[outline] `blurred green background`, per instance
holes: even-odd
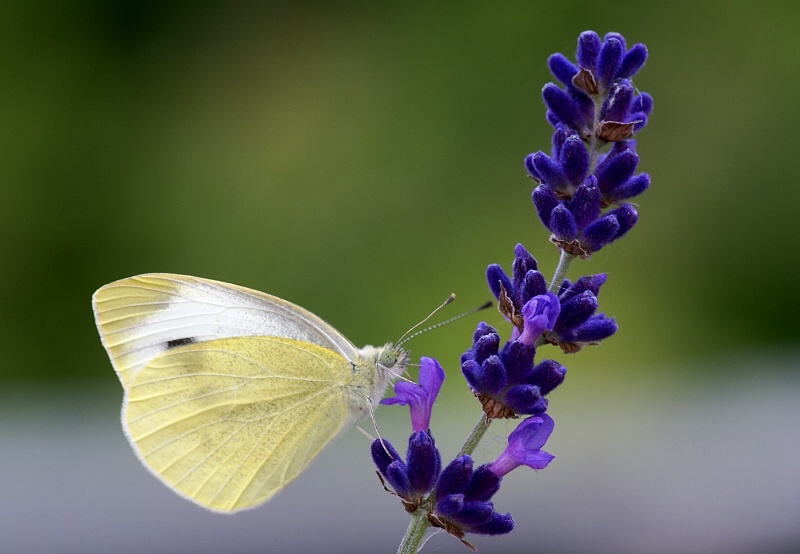
[[[365,441],[352,431],[314,465],[318,485],[285,493],[265,507],[231,519],[208,514],[173,496],[138,466],[115,420],[122,392],[95,331],[90,304],[91,292],[108,282],[147,271],[176,272],[227,281],[269,292],[311,309],[360,345],[394,340],[453,291],[460,299],[442,318],[486,301],[485,266],[496,261],[509,268],[515,243],[521,242],[538,258],[544,275],[551,276],[558,256],[534,214],[522,161],[529,152],[549,149],[550,132],[538,91],[551,78],[544,62],[553,51],[573,57],[577,35],[583,30],[616,31],[649,47],[649,60],[634,82],[656,99],[649,125],[638,137],[639,169],[652,175],[652,188],[640,198],[640,222],[626,239],[571,267],[570,277],[607,271],[600,307],[620,323],[619,335],[574,357],[546,352],[569,367],[569,378],[550,400],[557,428],[548,448],[557,458],[547,472],[513,477],[530,498],[547,498],[548,505],[497,498],[498,509],[514,512],[519,529],[506,539],[475,541],[484,552],[537,543],[547,551],[790,552],[800,544],[800,471],[788,462],[800,449],[796,415],[800,404],[800,306],[795,131],[800,125],[800,10],[794,2],[576,2],[345,3],[129,2],[37,2],[0,4],[0,232],[3,358],[0,374],[0,518],[0,551],[122,551],[271,551],[266,544],[301,553],[309,525],[332,552],[322,528],[349,529],[352,517],[328,507],[351,499],[364,512],[384,506],[386,517],[349,537],[363,551],[390,551],[403,533],[406,517],[371,476]],[[457,367],[479,315],[414,339],[411,354],[438,357],[448,372],[437,435],[451,456],[477,416]],[[397,445],[405,441],[405,413],[383,408],[377,415]],[[327,474],[360,463],[364,475],[353,473],[355,492]],[[505,433],[501,427],[481,454],[485,462],[498,453]],[[773,480],[741,489],[750,468]],[[464,549],[447,537],[434,537],[439,552]],[[75,506],[91,506],[101,523],[86,523]],[[159,530],[155,509],[168,510],[174,524]],[[559,514],[558,525],[535,524],[545,513]],[[493,311],[479,316],[500,327],[503,320]],[[560,486],[547,493],[549,474]],[[631,532],[631,513],[642,519]]]

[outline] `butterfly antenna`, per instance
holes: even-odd
[[[440,310],[450,303],[454,301],[456,297],[455,293],[451,293],[445,301],[431,312],[429,315],[406,331],[400,338],[396,343],[398,346],[405,342],[405,337],[410,333],[430,319],[434,315]]]
[[[445,303],[440,306],[430,315],[421,322],[413,327],[403,335],[397,344],[400,345],[421,334],[448,324],[464,317],[493,306],[493,302],[489,301],[478,307],[458,315],[447,320],[420,330],[408,336],[407,335],[428,319],[439,310],[455,298],[455,294],[450,297]]]

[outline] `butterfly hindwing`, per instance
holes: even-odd
[[[178,345],[158,355],[144,366],[127,385],[122,417],[127,436],[146,466],[169,486],[188,498],[211,509],[229,512],[252,507],[265,501],[294,479],[342,428],[348,418],[348,405],[342,390],[353,369],[349,361],[331,350],[297,340],[258,336],[228,338]]]

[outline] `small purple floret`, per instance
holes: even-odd
[[[489,467],[491,471],[501,478],[514,469],[522,465],[538,470],[546,467],[554,457],[541,449],[548,439],[554,428],[554,422],[546,413],[539,416],[533,416],[526,419],[509,435],[507,448],[501,454]]]
[[[380,403],[384,405],[406,405],[410,406],[412,428],[416,432],[425,431],[429,429],[432,408],[445,376],[444,371],[434,358],[421,357],[420,361],[419,384],[400,381],[394,384],[395,397],[385,398]]]

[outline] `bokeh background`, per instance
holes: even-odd
[[[441,318],[474,307],[489,298],[482,273],[490,262],[510,266],[513,246],[521,241],[537,256],[544,274],[552,274],[557,256],[528,199],[532,185],[521,166],[524,155],[550,146],[539,89],[550,80],[544,60],[555,50],[572,57],[581,30],[616,31],[649,47],[650,57],[634,83],[656,99],[649,126],[639,135],[640,170],[652,174],[652,189],[639,199],[641,220],[628,237],[571,268],[570,276],[608,272],[600,306],[621,324],[618,336],[572,357],[546,352],[569,367],[567,382],[550,397],[556,430],[546,448],[557,458],[546,471],[511,473],[494,504],[516,516],[517,531],[499,539],[473,538],[481,552],[794,552],[800,549],[800,361],[797,148],[796,130],[800,125],[800,10],[794,2],[568,2],[350,3],[144,2],[18,2],[0,4],[0,281],[2,357],[0,368],[0,552],[393,552],[408,518],[373,476],[366,439],[351,429],[282,494],[260,509],[229,517],[208,513],[171,493],[139,466],[118,425],[121,389],[97,337],[89,304],[92,291],[111,280],[149,271],[187,273],[241,284],[286,298],[321,315],[359,345],[396,339],[452,291],[460,298]],[[431,426],[446,456],[452,456],[479,414],[459,374],[458,361],[479,318],[504,326],[493,310],[413,339],[412,354],[437,357],[449,374]],[[409,433],[405,409],[381,408],[377,418],[383,434],[401,446]],[[475,455],[480,463],[494,459],[512,426],[498,423]],[[457,541],[440,533],[426,545],[427,552],[465,552]]]

